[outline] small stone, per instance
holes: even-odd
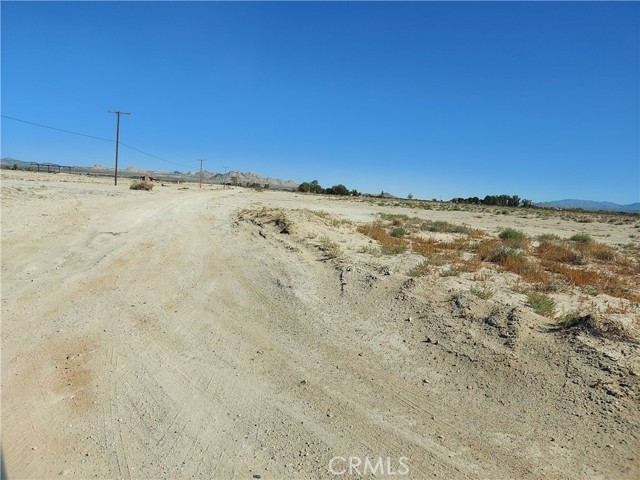
[[[427,384],[431,383],[426,379],[423,379],[422,382],[423,384]]]
[[[609,448],[613,448],[613,446],[614,445],[610,444],[605,445]]]

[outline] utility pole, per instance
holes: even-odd
[[[113,113],[117,114],[117,126],[116,143],[115,166],[115,170],[114,185],[117,186],[118,174],[118,155],[119,139],[120,119],[120,115],[123,114],[128,115],[132,114],[128,112],[114,111],[109,111],[109,113]]]
[[[199,159],[200,163],[200,188],[202,188],[202,176],[203,172],[202,169],[202,165],[205,160],[201,159]]]

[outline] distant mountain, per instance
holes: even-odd
[[[621,212],[640,213],[640,203],[634,203],[626,205],[622,205],[610,202],[602,202],[586,200],[569,199],[554,201],[546,202],[539,202],[534,205],[547,208],[578,209],[598,211],[608,211]]]

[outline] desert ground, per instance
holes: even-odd
[[[640,217],[629,215],[572,213],[326,196],[191,184],[156,185],[151,192],[130,190],[128,179],[114,187],[108,178],[1,171],[1,248],[2,450],[9,478],[264,478],[314,478],[640,479],[640,365],[638,323]],[[526,234],[525,243],[512,248],[499,236],[508,227]],[[534,293],[554,303],[543,315],[535,307]],[[567,239],[586,232],[598,250]],[[482,248],[515,252],[508,262]],[[524,261],[521,252],[531,252],[531,262],[514,267],[513,258]],[[365,471],[367,459],[377,470]]]

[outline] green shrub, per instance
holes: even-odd
[[[461,273],[459,267],[455,265],[451,265],[446,269],[441,271],[439,275],[442,277],[457,276]]]
[[[469,292],[484,300],[491,298],[495,293],[495,291],[489,288],[483,288],[472,286]]]
[[[402,238],[407,233],[405,229],[401,227],[397,228],[394,228],[390,235],[396,238]]]
[[[569,238],[571,239],[570,240],[580,243],[589,244],[593,242],[593,238],[588,234],[584,233],[578,233]]]
[[[524,232],[510,228],[506,228],[500,232],[499,237],[502,241],[502,243],[514,248],[522,249],[526,247],[528,242],[528,238]]]
[[[556,303],[552,298],[547,295],[543,293],[535,292],[531,292],[527,294],[528,302],[531,307],[534,311],[536,313],[543,316],[551,316],[555,310]]]
[[[582,317],[578,311],[571,311],[561,316],[558,320],[558,329],[567,329],[573,327],[577,325],[582,321]]]
[[[425,221],[422,226],[423,230],[434,232],[447,233],[468,233],[470,230],[470,228],[466,226],[457,225],[444,221]]]

